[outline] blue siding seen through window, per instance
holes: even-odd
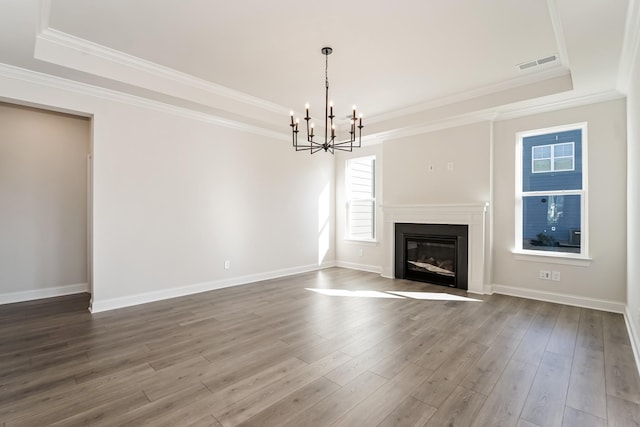
[[[533,136],[523,138],[522,147],[523,159],[522,160],[523,192],[536,191],[573,190],[582,188],[582,141],[581,130],[573,130],[569,131]],[[541,146],[545,146],[573,142],[574,150],[574,166],[573,170],[565,170],[542,173],[534,173],[532,169],[532,147]],[[562,150],[562,156],[567,156],[569,149],[562,144],[556,151],[556,158]],[[548,150],[541,147],[540,153],[544,151],[551,159],[551,146]]]

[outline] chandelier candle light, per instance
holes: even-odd
[[[333,110],[333,101],[329,102],[328,60],[328,56],[332,53],[332,48],[325,47],[320,50],[325,56],[325,111],[324,120],[325,124],[324,133],[324,142],[318,142],[314,141],[314,123],[310,122],[311,118],[309,114],[309,103],[305,105],[306,114],[304,118],[306,122],[307,138],[307,144],[298,144],[298,134],[299,118],[294,118],[294,114],[291,110],[291,122],[293,145],[297,151],[308,151],[313,154],[321,150],[328,151],[333,154],[335,150],[348,151],[352,151],[354,147],[361,148],[362,119],[362,115],[356,116],[356,107],[354,104],[350,122],[349,139],[341,142],[336,142],[336,130],[333,121],[335,117]],[[357,144],[355,144],[357,131]]]

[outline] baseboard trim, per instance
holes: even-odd
[[[103,300],[93,300],[89,309],[91,313],[97,313],[132,306],[205,292],[230,287],[243,285],[282,277],[314,271],[335,266],[335,262],[331,261],[316,265],[310,265],[255,274],[208,282],[199,283],[182,287],[150,292]]]
[[[633,318],[630,313],[628,305],[625,308],[624,317],[632,348],[637,369],[640,375],[640,337],[636,328],[634,327]]]
[[[575,306],[600,310],[615,313],[624,314],[627,306],[621,302],[599,299],[580,297],[572,295],[549,292],[530,289],[513,287],[496,284],[491,284],[491,293],[495,293],[538,300],[543,301]]]
[[[47,288],[16,292],[0,294],[0,305],[13,303],[22,302],[55,297],[90,292],[88,283],[80,283],[78,284],[66,285],[64,286]]]
[[[350,269],[368,272],[374,273],[381,274],[382,270],[382,267],[378,266],[369,265],[349,262],[345,261],[336,261],[334,266]]]

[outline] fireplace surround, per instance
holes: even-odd
[[[485,237],[487,233],[487,217],[488,203],[478,203],[476,204],[445,204],[413,205],[383,205],[383,238],[382,242],[383,250],[383,256],[382,277],[397,278],[395,264],[395,225],[399,223],[434,224],[468,225],[468,279],[467,288],[468,292],[480,294],[484,293],[485,274],[489,273],[485,244]]]

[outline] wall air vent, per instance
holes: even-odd
[[[515,65],[517,66],[519,70],[524,70],[547,64],[554,62],[556,62],[558,59],[557,55],[552,55],[545,57],[535,60],[529,61]]]

